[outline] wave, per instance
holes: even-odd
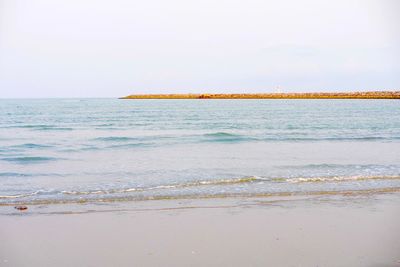
[[[352,181],[373,180],[379,180],[394,179],[392,180],[400,179],[400,176],[396,175],[392,175],[394,176],[343,176],[321,177],[312,177],[302,178],[304,177],[294,178],[284,179],[284,181],[291,183],[297,183],[328,182],[343,182]],[[278,179],[274,181],[281,181],[283,180],[278,178]]]
[[[257,139],[252,137],[236,134],[229,133],[225,132],[217,132],[213,133],[209,133],[202,135],[206,138],[200,141],[203,142],[237,142],[248,141],[257,140]]]
[[[239,184],[250,183],[258,181],[263,181],[268,180],[267,178],[263,178],[254,176],[249,176],[251,177],[233,178],[229,179],[211,180],[202,180],[191,182],[179,184],[165,185],[163,185],[151,188],[149,189],[155,189],[174,188],[178,188],[191,187],[207,185],[226,185]]]
[[[235,142],[252,141],[263,142],[313,142],[336,141],[353,141],[357,142],[368,141],[393,141],[400,140],[400,136],[382,137],[384,136],[366,136],[354,137],[348,136],[320,137],[294,137],[286,136],[283,134],[279,134],[279,133],[274,136],[267,137],[260,135],[255,135],[253,136],[236,134],[225,132],[216,132],[214,133],[207,133],[202,135],[203,139],[199,139],[199,142]]]
[[[14,125],[4,127],[6,128],[14,128],[29,129],[41,131],[55,130],[56,131],[69,131],[74,129],[70,127],[61,127],[54,125],[47,125],[39,124],[37,125],[33,124],[29,124],[27,125]]]
[[[0,195],[0,199],[13,199],[24,198],[37,195],[56,195],[60,193],[60,192],[53,190],[39,190],[32,192],[28,193],[11,195]]]
[[[126,149],[135,148],[146,147],[150,147],[155,145],[155,143],[149,143],[151,142],[145,143],[146,142],[129,143],[119,142],[121,143],[116,142],[116,144],[109,145],[103,146],[90,146],[74,148],[69,148],[59,149],[58,151],[67,153],[72,152],[93,151],[105,150],[110,149]]]
[[[14,195],[0,195],[0,199],[9,199],[20,198],[32,196],[37,195],[37,192],[33,192],[33,193],[24,194]]]
[[[104,124],[100,124],[94,125],[97,127],[108,127],[116,125],[113,123],[102,123]]]
[[[33,125],[27,124],[29,125],[12,125],[4,127],[6,128],[38,128],[49,127],[53,127],[55,126],[47,125]]]
[[[0,196],[0,199],[11,199],[11,202],[0,202],[0,206],[14,205],[18,204],[29,205],[42,205],[61,204],[84,203],[114,202],[133,201],[165,200],[199,199],[237,198],[255,198],[278,197],[289,197],[302,196],[306,197],[315,196],[353,196],[377,194],[393,193],[400,192],[400,187],[383,187],[381,188],[350,190],[329,190],[323,191],[319,190],[311,191],[293,191],[273,192],[241,193],[237,193],[191,194],[169,195],[159,195],[147,196],[143,195],[137,196],[121,196],[111,197],[105,196],[98,198],[91,198],[53,199],[38,199],[22,201],[20,200],[13,201],[12,199],[18,198],[22,196],[28,196],[36,193],[31,194],[8,196]]]
[[[122,143],[131,141],[140,142],[151,142],[163,140],[167,140],[174,139],[174,138],[178,141],[181,141],[181,136],[173,137],[173,136],[158,135],[156,136],[138,136],[134,137],[122,136],[114,136],[98,137],[91,140],[98,141],[114,143]]]
[[[58,158],[51,157],[33,156],[25,156],[23,157],[11,157],[1,158],[1,160],[15,163],[22,164],[38,163],[45,162],[54,161],[60,159]]]
[[[347,137],[341,136],[343,137],[277,137],[257,138],[257,140],[262,141],[280,141],[297,142],[318,141],[383,141],[400,140],[400,136],[386,137],[375,136],[357,137]]]
[[[0,199],[5,198],[20,198],[32,196],[42,194],[53,194],[76,195],[87,195],[110,194],[124,193],[135,192],[141,192],[154,190],[173,189],[201,186],[214,185],[228,185],[250,183],[263,180],[267,180],[259,177],[244,177],[242,178],[225,179],[217,180],[201,180],[192,182],[184,183],[178,184],[180,183],[165,185],[161,185],[150,187],[143,187],[129,188],[115,189],[99,190],[77,191],[70,190],[54,191],[48,191],[40,190],[30,193],[26,194],[10,195],[0,196]]]
[[[75,174],[66,173],[68,174],[54,173],[28,173],[10,172],[0,172],[0,177],[10,177],[14,178],[19,177],[50,177],[52,178],[57,177],[61,177],[72,176]]]
[[[135,140],[137,140],[137,138],[129,137],[122,137],[114,136],[110,136],[108,137],[102,137],[94,138],[93,140],[97,141],[114,142],[125,142]]]
[[[277,166],[278,168],[287,169],[337,169],[335,168],[341,169],[345,168],[347,169],[351,168],[358,169],[362,169],[366,168],[371,169],[379,169],[386,168],[384,169],[391,168],[399,168],[400,166],[400,165],[395,165],[393,164],[389,165],[369,164],[339,164],[323,163],[321,164],[316,164],[296,165],[285,165]]]
[[[21,173],[9,172],[0,172],[0,177],[29,177],[33,175]]]
[[[70,131],[74,130],[73,128],[69,127],[45,127],[41,128],[37,128],[34,130],[43,131]]]
[[[133,143],[123,144],[107,146],[106,149],[120,149],[129,148],[146,147],[151,146],[154,144],[152,143],[147,143],[139,142],[137,143]]]
[[[38,144],[30,143],[25,143],[27,144],[23,144],[10,146],[12,148],[27,148],[32,149],[49,148],[53,146],[49,145]]]
[[[240,135],[224,132],[216,132],[214,133],[210,133],[204,134],[204,136],[211,137],[236,137]]]
[[[79,195],[100,194],[124,193],[131,192],[140,192],[153,190],[174,189],[192,187],[212,185],[230,185],[237,184],[250,183],[258,181],[265,180],[265,179],[257,177],[244,177],[242,178],[238,178],[215,180],[201,180],[192,182],[163,185],[161,185],[150,187],[142,187],[119,189],[104,190],[82,191],[62,191],[63,194],[72,195]]]
[[[400,180],[400,175],[395,175],[391,176],[343,176],[321,177],[308,177],[286,178],[270,178],[255,176],[250,176],[246,177],[225,179],[207,180],[200,180],[181,183],[174,183],[146,187],[117,188],[86,190],[50,190],[52,191],[40,190],[24,194],[6,195],[0,196],[0,199],[21,199],[38,195],[46,195],[53,196],[64,199],[68,196],[84,196],[91,197],[98,196],[101,198],[107,196],[108,198],[129,197],[130,193],[148,193],[152,191],[156,191],[156,193],[151,193],[155,198],[162,192],[173,193],[167,190],[169,190],[207,186],[228,186],[242,184],[250,184],[270,182],[271,183],[289,183],[293,184],[304,183],[320,183],[324,182],[331,183],[370,180],[383,180],[385,179]],[[249,192],[250,195],[257,194],[272,194],[283,193],[281,192],[271,192],[267,193],[257,192]],[[198,194],[202,194],[201,192],[197,192],[192,194],[194,198]],[[184,191],[175,191],[179,195],[183,194]],[[297,192],[294,187],[294,191],[286,192],[289,193]],[[0,176],[5,176],[9,173],[0,174]],[[309,191],[304,191],[304,187],[302,193],[306,194]],[[320,190],[321,194],[326,191]]]
[[[400,137],[320,137],[285,137],[281,135],[274,137],[251,136],[247,135],[236,134],[225,132],[217,132],[213,133],[208,133],[200,135],[167,136],[152,136],[122,137],[114,136],[93,138],[92,140],[112,143],[121,143],[133,141],[142,142],[151,142],[155,145],[163,146],[166,145],[189,143],[231,143],[254,142],[323,142],[346,141],[362,142],[363,141],[388,141],[386,142],[400,140]],[[164,142],[165,140],[169,140],[169,142]],[[132,145],[127,146],[131,147]]]

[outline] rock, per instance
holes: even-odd
[[[20,206],[15,206],[14,208],[21,211],[24,211],[28,209],[28,207],[23,205],[18,205]]]

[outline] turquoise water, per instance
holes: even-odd
[[[244,195],[304,194],[348,191],[397,189],[400,185],[400,102],[396,100],[129,100],[107,99],[40,99],[36,100],[0,100],[0,204],[21,203],[44,203],[95,200],[113,200],[194,197],[214,197]]]

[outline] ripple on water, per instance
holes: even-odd
[[[232,142],[232,143],[236,142],[249,141],[256,140],[256,138],[251,137],[238,134],[229,133],[225,132],[216,132],[214,133],[208,133],[203,135],[204,138],[206,138],[201,141],[204,142]]]
[[[29,164],[42,163],[59,160],[59,158],[52,157],[36,156],[23,156],[19,157],[6,157],[1,159],[1,160],[13,163],[20,164]]]
[[[25,148],[34,149],[49,148],[53,146],[49,145],[40,144],[32,143],[24,143],[26,144],[22,144],[10,146],[12,148],[20,148],[24,149]]]

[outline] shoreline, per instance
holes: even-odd
[[[129,95],[124,97],[120,97],[120,99],[400,99],[400,91],[370,91],[366,92],[337,92],[324,93],[320,92],[312,93],[265,93],[243,94],[145,94]]]
[[[36,211],[9,215],[0,215],[0,233],[3,242],[0,243],[0,265],[5,266],[177,266],[369,266],[400,266],[400,233],[397,228],[400,223],[400,193],[388,193],[387,194],[348,196],[331,196],[262,199],[178,200],[131,203],[115,203],[66,205],[69,207],[42,206],[36,207]]]
[[[169,201],[201,201],[203,200],[218,201],[222,199],[259,199],[259,198],[268,200],[270,199],[281,198],[288,199],[321,197],[326,196],[336,197],[357,196],[364,196],[385,194],[396,193],[400,193],[400,187],[383,187],[383,188],[348,190],[335,190],[317,191],[299,192],[301,191],[289,192],[261,193],[256,193],[248,194],[244,193],[228,194],[219,194],[205,195],[201,194],[197,195],[158,195],[145,197],[131,196],[118,197],[96,198],[59,199],[44,200],[20,201],[0,203],[0,212],[2,207],[11,207],[23,205],[27,207],[61,205],[73,205],[86,204],[93,205],[107,203],[131,203],[146,202]]]

